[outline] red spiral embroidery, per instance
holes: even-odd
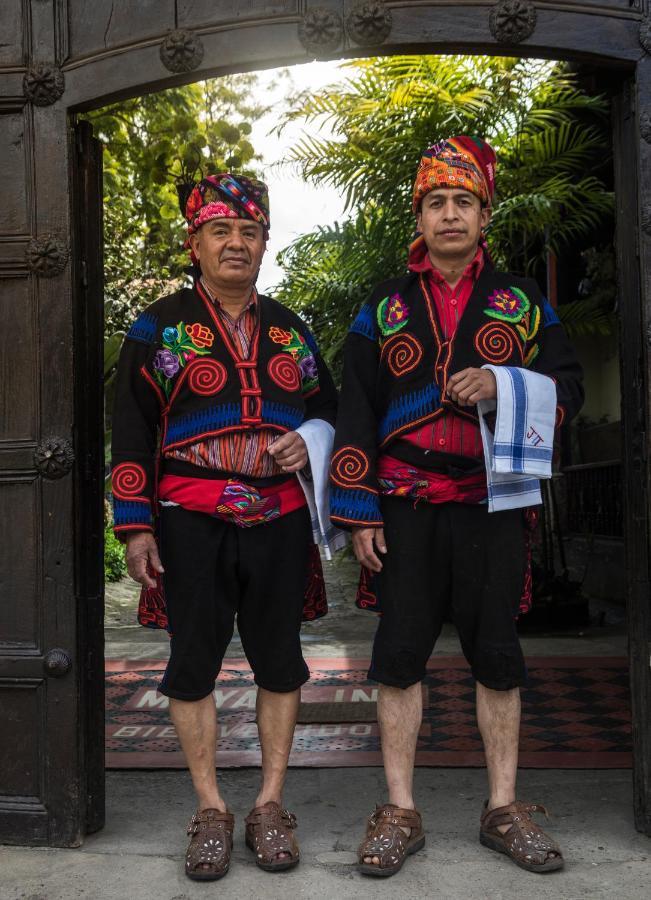
[[[187,376],[189,388],[195,393],[202,396],[210,396],[216,394],[222,390],[227,380],[227,372],[225,367],[221,362],[211,359],[201,359],[194,362],[189,366]]]
[[[136,463],[125,462],[115,467],[112,473],[112,494],[119,499],[127,500],[138,496],[144,490],[147,480],[146,472],[142,466]]]
[[[332,459],[331,468],[332,477],[336,482],[345,486],[356,484],[362,480],[368,472],[369,464],[368,458],[364,452],[358,448],[351,446],[345,446],[336,452]]]
[[[483,326],[475,335],[475,347],[479,354],[490,363],[497,364],[502,364],[512,357],[514,350],[514,334],[507,325],[496,323],[490,323]]]
[[[386,362],[390,370],[395,377],[399,377],[408,373],[418,366],[423,356],[423,347],[416,337],[408,333],[403,333],[388,339],[382,347],[382,357]]]
[[[301,377],[299,369],[293,358],[287,353],[279,353],[270,359],[268,365],[268,373],[270,377],[278,386],[287,391],[293,392],[298,390],[301,385]]]

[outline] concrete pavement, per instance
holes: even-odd
[[[651,892],[651,840],[633,830],[630,771],[522,771],[520,779],[520,797],[545,803],[554,815],[547,828],[563,847],[567,861],[565,871],[540,876],[522,871],[503,857],[478,845],[478,815],[485,793],[485,779],[482,770],[419,769],[416,774],[417,796],[427,832],[426,849],[409,859],[401,873],[387,880],[364,878],[353,869],[354,851],[361,838],[364,821],[375,801],[385,798],[381,769],[290,770],[285,801],[298,816],[302,860],[297,869],[287,873],[260,872],[243,842],[243,820],[255,797],[258,773],[250,769],[224,771],[221,780],[224,793],[236,817],[235,849],[230,873],[217,883],[192,883],[182,872],[186,842],[185,825],[192,812],[192,788],[186,772],[108,772],[106,827],[77,850],[0,848],[0,899],[7,900],[192,900],[217,897],[227,900],[287,900],[349,900],[400,896],[428,900],[578,900],[647,900]]]

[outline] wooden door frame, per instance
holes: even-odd
[[[29,785],[29,797],[0,785],[0,841],[73,846],[101,822],[101,801],[88,810],[85,795],[102,793],[96,770],[99,749],[87,740],[86,727],[97,721],[102,633],[97,585],[98,479],[103,473],[97,442],[97,383],[87,381],[99,351],[97,322],[89,321],[84,303],[90,249],[79,204],[81,186],[73,125],[76,113],[108,102],[218,75],[331,58],[403,53],[485,53],[575,60],[620,70],[629,83],[629,99],[618,98],[615,108],[618,252],[621,309],[622,397],[631,680],[634,715],[636,826],[651,835],[651,778],[649,550],[649,462],[646,444],[651,410],[648,350],[651,330],[651,0],[517,0],[517,15],[505,0],[376,0],[373,18],[365,14],[363,0],[263,0],[181,3],[171,0],[149,5],[132,4],[127,30],[102,0],[3,0],[0,21],[9,37],[0,47],[0,111],[12,127],[0,130],[0,163],[16,166],[16,184],[10,184],[13,209],[0,207],[0,279],[17,278],[34,323],[34,347],[20,359],[21,390],[34,412],[0,442],[0,480],[13,486],[30,485],[31,519],[21,518],[21,537],[38,557],[38,571],[26,589],[38,611],[30,640],[0,643],[0,682],[23,717],[37,709],[42,722],[29,779],[18,765],[20,783]],[[48,367],[66,384],[77,382],[74,392],[52,383]],[[92,544],[85,541],[89,515],[96,515]],[[2,560],[11,580],[22,561]],[[72,439],[78,458],[70,475]],[[51,777],[55,759],[62,760],[58,777]],[[100,357],[94,371],[100,380]],[[0,340],[11,340],[11,328]]]

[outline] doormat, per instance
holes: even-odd
[[[339,702],[334,701],[330,702],[301,702],[297,718],[297,724],[315,723],[319,724],[342,723],[377,722],[377,704],[374,700],[370,702],[348,701]]]
[[[547,658],[529,658],[529,687],[524,691],[519,764],[526,768],[630,768],[632,763],[631,724],[627,660],[620,658]],[[168,699],[156,691],[166,662],[150,660],[106,662],[106,763],[109,768],[186,768],[186,763],[168,715]],[[430,663],[423,687],[424,713],[417,749],[417,766],[476,767],[485,763],[475,719],[474,684],[465,660],[455,657],[435,657]],[[255,718],[255,687],[246,661],[226,659],[214,694],[219,713],[219,739],[217,761],[219,767],[259,766],[260,754]],[[290,766],[328,767],[381,766],[380,739],[377,722],[365,721],[331,724],[316,722],[297,725]],[[369,661],[343,659],[308,659],[312,678],[302,690],[304,704],[376,704],[378,687],[365,680]]]

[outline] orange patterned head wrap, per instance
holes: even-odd
[[[424,195],[437,188],[454,188],[466,190],[478,196],[483,204],[490,204],[494,195],[496,156],[493,150],[487,142],[478,137],[458,136],[434,144],[423,152],[417,173],[413,191],[413,212],[417,213]]]

